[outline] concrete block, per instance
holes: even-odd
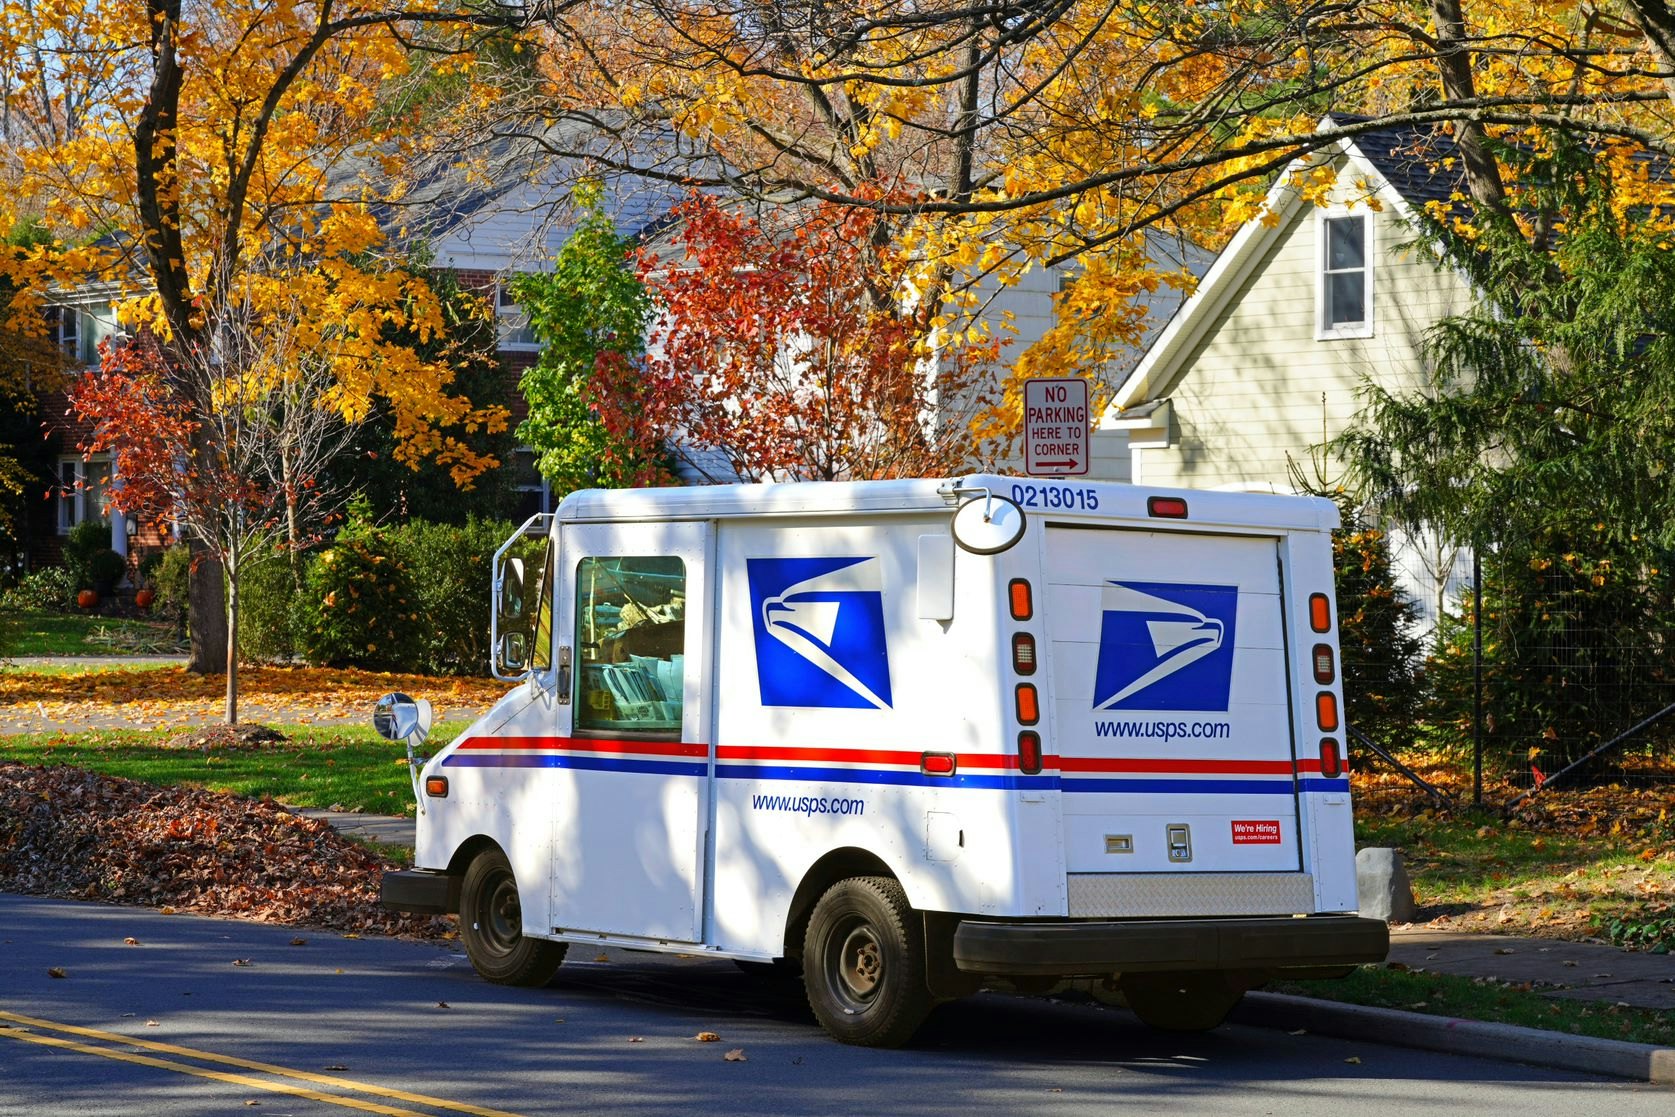
[[[1363,848],[1356,855],[1360,915],[1365,917],[1400,923],[1413,922],[1417,911],[1410,881],[1398,851],[1388,848]]]

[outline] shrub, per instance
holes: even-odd
[[[149,557],[141,566],[144,576],[156,589],[160,606],[182,616],[186,614],[189,602],[190,553],[186,544],[176,544],[165,549],[154,561]]]
[[[486,674],[489,655],[490,568],[493,552],[516,526],[508,522],[470,517],[463,526],[413,520],[391,532],[393,543],[411,578],[420,617],[411,667],[433,674]]]
[[[419,629],[418,603],[404,563],[395,556],[389,531],[352,520],[330,547],[315,554],[308,565],[302,590],[295,597],[291,611],[291,624],[297,650],[313,665],[356,666],[377,669],[406,669],[413,662]]]
[[[290,659],[295,653],[295,643],[291,627],[295,590],[289,557],[285,552],[274,550],[246,559],[239,578],[239,652],[241,659],[251,662],[268,663]]]
[[[66,611],[72,606],[77,588],[68,570],[63,567],[45,567],[26,574],[15,585],[0,593],[0,608],[10,611]]]
[[[1367,524],[1365,514],[1341,501],[1342,526],[1332,534],[1346,722],[1386,747],[1410,743],[1422,702],[1421,641],[1414,633],[1417,609],[1397,582],[1391,559],[1388,534]]]
[[[110,524],[104,520],[84,520],[71,528],[63,544],[64,563],[77,588],[91,588],[105,594],[121,579],[126,568],[126,560],[109,546]]]

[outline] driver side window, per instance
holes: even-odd
[[[577,564],[577,645],[581,650],[576,720],[580,729],[679,737],[684,696],[685,564],[678,558],[656,556],[586,557]]]

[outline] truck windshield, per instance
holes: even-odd
[[[655,556],[583,557],[577,567],[577,646],[582,650],[577,715],[579,725],[585,729],[679,736],[684,695],[685,565],[679,558]]]

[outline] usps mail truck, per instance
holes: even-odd
[[[1386,924],[1358,917],[1330,540],[1337,512],[1328,500],[979,475],[952,479],[578,492],[522,529],[545,546],[526,576],[513,539],[495,556],[495,671],[519,685],[414,773],[419,805],[415,869],[385,876],[383,900],[396,911],[458,913],[464,949],[482,977],[509,984],[546,984],[572,942],[714,957],[800,975],[815,1017],[838,1040],[875,1046],[905,1043],[934,1004],[990,986],[1042,991],[1072,981],[1166,1029],[1215,1027],[1246,991],[1278,975],[1331,976],[1386,956]],[[382,730],[413,743],[425,728],[418,702],[390,695],[377,715]]]

